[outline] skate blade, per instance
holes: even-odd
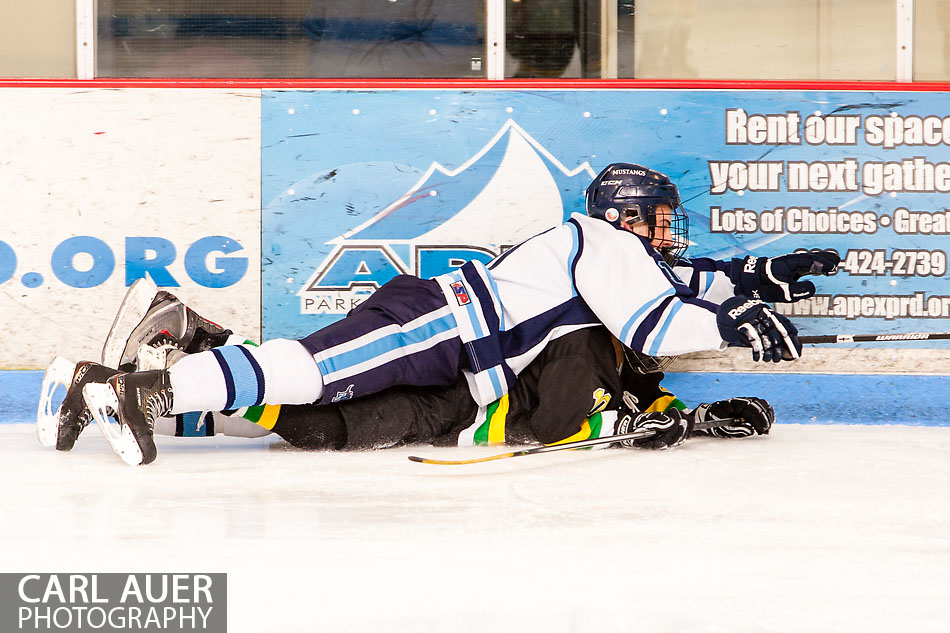
[[[121,425],[111,420],[108,411],[118,411],[118,400],[113,388],[109,383],[101,384],[89,383],[83,389],[83,396],[87,406],[90,410],[100,430],[117,456],[128,465],[136,466],[143,463],[143,454],[129,427]]]
[[[135,281],[129,288],[118,310],[103,347],[101,360],[103,365],[110,367],[118,367],[129,335],[144,317],[158,289],[156,285],[146,276]]]
[[[52,408],[53,398],[60,386],[67,390],[72,382],[75,363],[63,357],[56,357],[45,371],[41,391],[36,420],[36,431],[39,442],[45,447],[55,447],[57,438],[61,405],[53,412]]]

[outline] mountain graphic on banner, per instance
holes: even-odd
[[[463,243],[491,247],[513,244],[562,222],[595,174],[587,161],[570,170],[510,118],[483,148],[456,169],[448,169],[434,161],[415,185],[369,220],[333,240],[330,244],[421,244],[430,245]]]

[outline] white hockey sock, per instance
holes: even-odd
[[[183,358],[168,370],[170,380],[174,395],[172,414],[193,411],[218,411],[256,405],[262,402],[270,404],[305,404],[313,402],[322,395],[323,387],[322,375],[311,355],[297,340],[275,339],[258,347],[246,346],[224,346]]]

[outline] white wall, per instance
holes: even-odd
[[[4,116],[0,123],[0,239],[15,252],[17,267],[11,278],[2,281],[3,253],[0,257],[0,328],[7,334],[0,349],[0,368],[44,368],[54,355],[96,359],[126,285],[126,238],[151,236],[172,243],[177,255],[167,270],[181,287],[170,289],[206,316],[249,337],[260,337],[260,90],[156,89],[0,88]],[[113,273],[92,288],[74,288],[58,279],[51,265],[51,253],[66,239],[81,235],[103,240],[116,259]],[[244,247],[229,256],[248,258],[247,272],[230,287],[214,289],[197,284],[189,275],[183,262],[187,249],[200,238],[215,235],[226,236]],[[81,271],[93,266],[92,256],[79,253],[72,262]]]

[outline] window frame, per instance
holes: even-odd
[[[97,0],[75,0],[77,45],[76,58],[76,79],[88,81],[98,79],[95,74],[96,66],[97,42],[96,24],[97,18]],[[486,80],[509,83],[513,80],[505,77],[506,0],[486,0]],[[914,0],[895,0],[896,27],[895,66],[895,83],[910,83],[914,81]],[[615,16],[617,11],[617,0],[600,0],[602,15],[609,16],[605,21],[607,36],[601,38],[601,80],[640,81],[636,79],[617,79],[617,37],[609,35],[616,32],[616,19],[611,20],[610,16]],[[442,84],[455,80],[449,79],[431,79]],[[585,84],[599,80],[582,79]],[[849,82],[832,82],[836,85]],[[872,82],[860,82],[865,86]],[[308,79],[294,81],[317,81]],[[186,80],[191,78],[181,78],[176,81]]]

